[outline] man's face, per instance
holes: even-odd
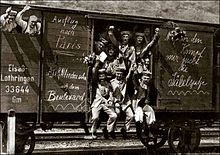
[[[37,23],[37,21],[31,21],[30,24],[31,29],[32,28],[36,27]]]
[[[110,48],[108,52],[109,56],[114,56],[115,51],[113,50],[115,49]]]
[[[7,19],[7,23],[10,24],[14,22],[15,20],[16,19],[12,16],[9,16]]]
[[[143,37],[141,36],[137,36],[136,39],[137,44],[141,44],[143,41]]]
[[[100,81],[104,81],[106,77],[107,76],[103,73],[100,73],[99,75],[99,79]]]
[[[120,81],[121,79],[122,81],[123,76],[123,72],[116,72],[116,79]]]
[[[123,34],[121,38],[122,40],[122,44],[126,45],[127,43],[128,45],[129,35],[125,34],[124,35]]]
[[[146,75],[142,75],[142,80],[144,84],[145,84],[149,83],[150,79],[150,76]]]
[[[150,60],[151,59],[148,58],[144,59],[144,65],[148,66],[149,64],[150,66]]]

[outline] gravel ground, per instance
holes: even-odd
[[[102,138],[98,137],[100,138],[96,140],[75,140],[67,141],[69,140],[63,141],[47,141],[45,142],[41,141],[37,141],[35,146],[35,150],[42,149],[67,149],[89,149],[98,148],[103,149],[107,148],[120,147],[124,148],[129,147],[144,147],[144,145],[137,139],[132,139],[124,140],[120,139],[110,140],[105,140],[105,139],[101,137]],[[54,128],[51,130],[49,130],[45,132],[40,129],[36,130],[35,133],[45,133],[45,134],[49,132],[50,133],[69,133],[67,132],[73,133],[71,132],[80,133],[84,133],[84,131],[82,128],[72,129],[64,129]],[[201,145],[210,145],[215,144],[220,142],[220,138],[219,136],[217,137],[212,137],[210,138],[206,137],[202,137],[200,144]],[[102,132],[100,128],[97,132]],[[165,147],[166,146],[168,145],[166,141]],[[133,127],[131,130],[135,130]],[[116,130],[119,131],[119,128]]]
[[[80,140],[64,141],[60,141],[46,142],[46,145],[45,142],[37,142],[35,146],[35,150],[40,149],[71,149],[92,149],[96,148],[103,149],[111,147],[139,147],[143,146],[144,147],[142,143],[137,139],[133,139],[129,140],[116,140],[112,141],[108,140]]]

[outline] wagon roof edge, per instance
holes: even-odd
[[[158,17],[154,17],[141,15],[137,15],[118,13],[109,12],[90,10],[80,9],[62,8],[54,6],[49,6],[43,5],[37,4],[39,5],[30,4],[26,4],[32,7],[33,9],[37,9],[42,10],[40,11],[46,10],[51,12],[52,10],[51,9],[55,10],[58,12],[62,12],[66,11],[69,13],[77,13],[86,14],[95,19],[98,15],[101,16],[110,16],[114,17],[116,16],[124,18],[134,18],[138,21],[145,21],[149,20],[152,21],[156,21],[159,23],[170,21],[189,24],[193,24],[207,26],[212,26],[219,29],[220,27],[220,23],[213,23],[198,21],[184,20],[168,18]],[[4,2],[0,2],[0,4],[6,5],[17,6],[23,7],[25,4],[17,4]]]

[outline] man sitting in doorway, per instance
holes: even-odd
[[[117,115],[114,111],[113,108],[113,94],[111,85],[106,80],[106,76],[105,69],[99,69],[98,74],[98,80],[99,80],[96,86],[96,92],[94,100],[91,106],[92,110],[92,121],[91,119],[92,125],[91,129],[92,135],[92,139],[96,139],[97,138],[96,133],[97,126],[99,118],[100,111],[103,109],[104,112],[108,114],[109,117],[107,123],[107,131],[109,132],[113,139],[115,138],[114,131]]]
[[[135,96],[132,102],[134,102],[132,103],[138,106],[135,109],[135,119],[137,130],[137,135],[140,139],[141,134],[142,126],[143,121],[146,120],[147,125],[149,126],[156,121],[155,114],[153,109],[149,104],[150,97],[149,95],[151,90],[150,89],[151,71],[150,73],[148,70],[144,71],[143,72],[141,78],[139,78],[137,83],[135,85]],[[149,136],[152,136],[151,132],[150,134],[149,132]]]
[[[122,129],[121,127],[121,132],[123,136],[124,139],[128,139],[127,138],[126,130],[127,132],[130,128],[130,126],[134,116],[133,113],[132,109],[131,100],[127,92],[127,82],[132,71],[133,72],[135,70],[135,66],[132,66],[130,69],[128,74],[125,79],[124,73],[125,75],[125,68],[120,68],[119,66],[116,70],[116,77],[110,81],[113,89],[114,96],[115,110],[118,116],[119,117],[122,111],[126,113],[125,125]]]

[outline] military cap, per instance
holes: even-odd
[[[106,72],[107,71],[103,68],[101,69],[99,69],[98,72],[100,74],[105,74]]]
[[[143,70],[142,72],[142,76],[143,75],[151,76],[153,74],[148,70]]]
[[[131,32],[129,31],[121,31],[121,35],[126,35],[131,36]]]
[[[11,10],[9,13],[8,19],[9,18],[15,18],[16,14],[17,16],[17,11]]]
[[[30,21],[38,21],[38,20],[37,16],[33,15],[32,14],[29,18]]]
[[[143,38],[144,35],[145,34],[141,32],[137,32],[136,31],[135,36],[142,36]]]
[[[110,43],[110,45],[109,43],[107,47],[109,48],[107,49],[117,49],[117,48],[114,44]]]
[[[118,67],[114,70],[117,72],[124,72],[126,69],[123,67]]]

